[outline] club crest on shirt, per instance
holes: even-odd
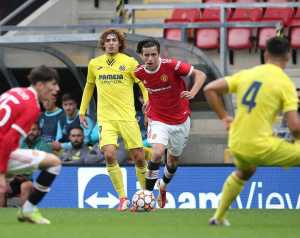
[[[168,81],[168,76],[166,74],[162,74],[160,78],[160,80],[164,82]]]
[[[152,134],[152,139],[156,139],[157,138],[157,134]]]
[[[119,70],[121,71],[125,71],[126,67],[124,65],[120,65]]]

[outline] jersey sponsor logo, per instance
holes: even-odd
[[[105,208],[112,208],[118,205],[119,201],[118,196],[116,192],[113,187],[112,183],[110,181],[109,175],[106,168],[102,167],[103,168],[78,168],[78,207],[81,208],[90,208],[88,207],[96,208],[100,207]],[[126,169],[122,168],[121,167],[121,171],[123,175],[123,182],[126,195],[127,193],[127,173]]]
[[[120,65],[119,70],[121,71],[125,71],[126,69],[127,68],[123,65]]]
[[[100,74],[99,77],[100,80],[121,80],[123,79],[123,75],[121,74]]]
[[[155,89],[147,88],[147,89],[149,93],[150,94],[157,93],[163,91],[165,91],[171,89],[172,87],[170,84],[169,86]]]
[[[162,74],[160,77],[160,80],[164,82],[168,81],[168,76],[166,74]]]

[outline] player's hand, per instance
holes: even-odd
[[[234,119],[230,116],[227,116],[222,119],[224,126],[226,130],[229,130],[231,124],[233,120]]]
[[[82,124],[84,128],[88,128],[88,124],[85,116],[83,115],[79,115],[80,123]]]
[[[148,102],[147,102],[143,104],[142,107],[142,113],[143,111],[144,115],[147,110],[148,106]]]
[[[145,114],[144,117],[144,125],[146,129],[148,126],[148,118]]]
[[[194,95],[189,91],[182,91],[180,95],[181,98],[184,98],[189,100],[193,99],[195,95]]]
[[[60,142],[57,141],[53,141],[51,144],[53,150],[58,151],[62,148]]]

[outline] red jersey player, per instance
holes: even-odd
[[[28,77],[32,85],[26,88],[14,88],[4,93],[0,96],[0,193],[4,193],[6,188],[5,177],[7,175],[21,174],[23,172],[39,169],[42,170],[35,182],[33,191],[18,213],[18,221],[25,221],[37,224],[49,224],[50,222],[40,214],[36,206],[48,191],[51,184],[59,173],[61,166],[60,160],[54,155],[40,151],[27,149],[18,149],[19,141],[21,135],[26,137],[27,132],[29,131],[33,123],[37,121],[40,111],[39,100],[49,100],[55,98],[59,90],[58,81],[58,75],[55,70],[42,65],[33,69]]]
[[[148,91],[149,99],[146,109],[146,114],[148,118],[148,141],[152,144],[153,152],[152,159],[149,161],[146,176],[146,189],[152,191],[159,176],[159,166],[166,147],[169,151],[164,170],[164,176],[159,182],[159,191],[158,204],[162,209],[166,203],[166,186],[170,182],[176,171],[179,159],[187,142],[190,128],[190,115],[191,111],[189,107],[189,100],[195,96],[202,86],[207,76],[202,72],[193,68],[190,64],[174,59],[164,59],[160,58],[160,46],[159,42],[151,38],[142,41],[138,43],[137,50],[144,62],[144,64],[138,67],[135,72],[135,76],[143,82]],[[184,81],[182,77],[190,77],[194,77],[194,83],[190,91],[187,90]]]

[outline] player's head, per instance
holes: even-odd
[[[77,110],[77,103],[75,99],[71,94],[67,93],[65,93],[62,97],[62,106],[65,112],[68,117],[72,117],[76,114]]]
[[[115,54],[119,52],[123,52],[123,51],[125,47],[125,37],[123,33],[122,32],[115,29],[109,29],[105,31],[104,31],[100,37],[99,44],[99,48],[100,48],[108,54]]]
[[[139,53],[141,57],[145,64],[146,68],[147,69],[152,71],[156,69],[159,66],[160,62],[160,45],[158,41],[152,38],[148,38],[150,39],[146,39],[139,42],[137,46],[137,53]]]
[[[277,37],[270,38],[267,42],[265,56],[266,62],[275,62],[280,63],[284,68],[289,59],[290,45],[288,39],[284,37],[280,36],[275,36]]]
[[[36,90],[41,101],[48,100],[55,100],[57,95],[59,91],[59,87],[58,83],[59,79],[59,76],[56,70],[52,68],[42,65],[40,66],[36,67],[31,70],[28,76],[28,79]]]
[[[69,139],[71,143],[73,148],[78,149],[80,149],[82,146],[84,142],[84,134],[83,129],[79,126],[75,127],[72,127],[69,131]]]

